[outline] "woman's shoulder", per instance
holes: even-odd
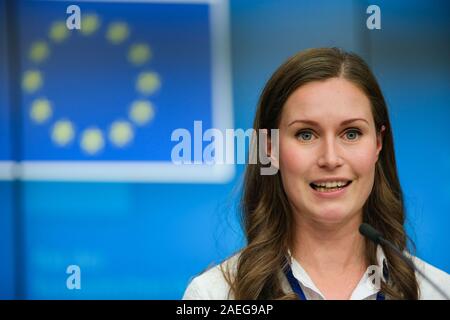
[[[413,257],[413,260],[417,268],[439,287],[450,297],[450,275],[444,271],[439,269],[432,265],[417,257]],[[416,271],[416,277],[419,285],[420,291],[420,300],[426,300],[445,299],[431,284],[418,273]]]
[[[230,286],[225,277],[224,272],[229,273],[232,275],[235,273],[239,257],[239,253],[237,253],[220,264],[216,265],[193,278],[186,289],[183,296],[183,300],[223,300],[232,299],[232,295],[230,291]]]

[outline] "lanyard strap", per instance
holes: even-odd
[[[297,296],[300,300],[307,300],[307,299],[301,287],[299,282],[294,276],[290,265],[288,265],[285,271],[285,274],[290,285],[292,289]],[[385,300],[385,298],[384,294],[379,291],[376,296],[376,300]]]

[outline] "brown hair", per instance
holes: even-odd
[[[318,48],[299,52],[280,66],[268,81],[261,95],[254,121],[254,130],[278,128],[283,105],[294,90],[313,81],[321,81],[335,77],[343,77],[358,86],[370,100],[376,130],[379,135],[382,125],[386,128],[383,139],[383,146],[376,164],[374,184],[372,191],[363,207],[363,220],[378,229],[386,238],[404,251],[407,247],[407,236],[404,229],[405,213],[402,192],[397,173],[392,133],[386,103],[377,81],[366,63],[358,55],[335,48]],[[288,200],[283,188],[280,174],[272,175],[260,175],[262,165],[259,161],[256,165],[249,164],[246,169],[241,202],[242,223],[248,244],[241,250],[235,270],[222,270],[227,281],[230,285],[232,294],[235,299],[296,299],[293,294],[286,294],[282,288],[280,276],[286,264],[286,254],[293,239],[293,216]],[[389,274],[389,282],[381,282],[381,291],[391,299],[418,299],[419,291],[414,271],[403,261],[394,254],[390,248],[383,247],[387,259]],[[369,264],[376,264],[376,245],[366,239],[366,258]]]

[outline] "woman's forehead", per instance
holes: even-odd
[[[372,118],[370,102],[364,92],[351,82],[342,78],[334,78],[324,81],[318,81],[309,83],[295,90],[288,98],[283,108],[283,118],[290,122],[294,120],[293,118],[301,118],[314,121],[319,123],[327,119],[333,119],[339,122],[352,118],[362,118],[368,121]]]

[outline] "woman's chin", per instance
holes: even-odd
[[[346,210],[332,209],[328,209],[330,210],[321,210],[318,212],[314,212],[313,215],[313,219],[319,222],[326,224],[338,224],[346,221],[350,219],[352,215]]]

